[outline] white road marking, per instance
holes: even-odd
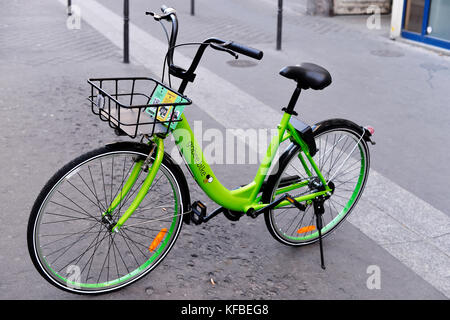
[[[445,214],[401,187],[372,169],[366,189],[355,211],[349,218],[349,222],[432,285],[450,298],[450,218]],[[196,105],[226,128],[273,128],[281,118],[281,114],[234,85],[205,68],[199,66],[197,70],[196,86],[188,87],[186,94],[192,98]],[[121,49],[123,44],[122,32],[123,18],[93,0],[84,0],[77,3],[81,10],[82,19]],[[167,45],[131,23],[130,27],[131,55],[132,61],[144,66],[156,74],[162,71],[162,61],[166,53]],[[175,60],[179,65],[188,66],[191,60],[180,54],[176,54]],[[248,106],[258,106],[258,113],[253,113],[251,119],[247,117]],[[218,90],[214,90],[214,97],[203,89],[213,83]],[[220,101],[220,105],[211,104],[211,101]],[[66,0],[58,0],[61,4],[66,5]],[[244,123],[241,119],[248,119]]]

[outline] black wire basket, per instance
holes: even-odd
[[[88,99],[90,101],[92,112],[100,117],[102,121],[108,122],[111,128],[115,129],[118,134],[125,134],[133,138],[139,135],[145,135],[152,136],[156,134],[167,134],[176,127],[177,123],[181,121],[181,115],[186,105],[190,105],[192,101],[183,95],[166,86],[160,82],[151,78],[143,77],[124,77],[120,78],[101,78],[89,79],[88,82],[91,86],[91,94]]]

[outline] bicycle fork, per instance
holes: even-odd
[[[113,232],[118,232],[123,225],[139,206],[147,194],[161,165],[164,154],[164,146],[163,139],[158,137],[154,137],[152,147],[148,156],[145,160],[140,160],[136,162],[126,182],[125,182],[121,191],[112,202],[108,209],[102,215],[102,220],[110,225]],[[111,215],[117,207],[127,195],[138,179],[141,170],[148,170],[147,176],[141,186],[138,193],[130,205],[115,224],[111,219]],[[149,163],[152,156],[156,149],[155,159],[149,169]]]

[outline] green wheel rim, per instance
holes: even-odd
[[[359,139],[356,133],[350,130],[342,128],[338,128],[326,131],[325,131],[318,135],[315,139],[337,132],[344,132],[355,141],[356,147],[354,149],[360,151],[355,153],[359,155],[360,159],[358,161],[360,167],[358,176],[351,193],[348,197],[344,204],[340,203],[342,207],[333,218],[325,223],[321,230],[322,235],[326,235],[338,226],[348,215],[356,203],[358,201],[364,187],[368,172],[367,173],[368,163],[368,155],[364,140]],[[273,210],[271,216],[271,223],[278,234],[283,238],[294,242],[295,243],[309,243],[318,239],[319,234],[317,228],[302,235],[293,235],[291,231],[289,234],[289,226],[285,232],[278,225],[275,220],[276,210]],[[311,204],[305,213],[313,217]],[[315,225],[315,221],[312,221],[309,225]],[[330,206],[331,210],[336,209]],[[309,168],[312,173],[314,171]],[[280,211],[283,209],[276,209]],[[307,189],[305,186],[303,189]]]
[[[75,291],[85,291],[89,292],[102,291],[119,287],[144,275],[155,267],[169,251],[179,232],[182,222],[180,211],[181,202],[179,198],[181,194],[175,178],[168,168],[161,164],[160,174],[161,180],[163,176],[168,181],[167,188],[171,191],[173,204],[173,211],[164,218],[170,224],[166,233],[154,252],[142,263],[138,266],[132,268],[125,274],[111,278],[106,281],[91,283],[83,281],[74,281],[59,272],[47,262],[45,255],[38,254],[40,262],[44,269],[49,273],[51,278],[63,285]],[[41,214],[44,210],[48,201],[51,201],[53,193],[58,190],[58,186],[63,183],[69,178],[78,174],[82,166],[106,155],[102,154],[85,161],[66,173],[55,185],[48,195],[41,207],[35,227],[35,234],[39,234],[40,220],[42,219]],[[125,151],[121,152],[111,152],[108,154],[142,155],[136,152],[130,151]],[[40,251],[39,247],[40,241],[35,237],[35,243],[36,251]],[[127,224],[121,228],[127,230]],[[106,235],[100,241],[102,244]],[[112,236],[114,241],[115,233]]]

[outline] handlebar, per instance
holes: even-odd
[[[261,60],[263,56],[263,51],[253,48],[234,42],[231,42],[222,46],[229,49],[235,52],[240,53],[249,57],[259,60]]]
[[[161,8],[163,15],[158,15],[152,12],[146,12],[146,14],[153,15],[154,19],[158,21],[164,19],[172,22],[172,30],[169,42],[170,49],[176,45],[176,40],[178,32],[178,20],[176,14],[176,10],[165,5],[162,5]],[[246,46],[242,44],[237,43],[233,41],[229,41],[227,42],[219,39],[213,38],[220,41],[214,41],[214,43],[218,44],[225,48],[258,60],[261,60],[263,56],[263,52],[260,50]],[[169,65],[173,60],[173,49],[169,54]],[[212,38],[210,38],[203,42],[206,43]]]
[[[161,7],[162,15],[151,12],[146,12],[147,15],[151,15],[156,21],[164,20],[171,21],[172,27],[169,43],[169,49],[167,55],[167,61],[169,68],[169,72],[173,75],[181,78],[186,81],[193,81],[195,76],[194,72],[202,56],[205,49],[209,46],[217,50],[225,51],[232,54],[237,58],[237,53],[239,53],[254,59],[261,60],[263,56],[263,51],[253,48],[231,41],[226,41],[216,38],[209,38],[202,42],[193,60],[191,65],[187,71],[174,65],[173,62],[174,49],[176,46],[176,42],[178,31],[178,21],[175,9],[162,5]],[[183,91],[186,84],[182,84]]]

